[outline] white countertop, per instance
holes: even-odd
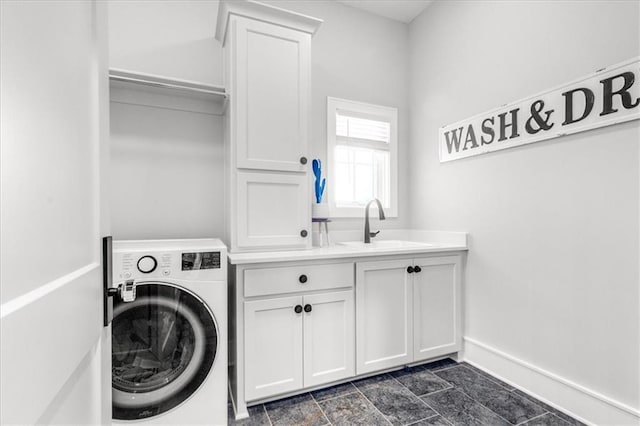
[[[284,251],[265,251],[229,253],[228,257],[231,264],[245,264],[279,262],[324,260],[381,256],[427,254],[445,252],[464,251],[468,250],[467,241],[467,234],[462,232],[446,232],[402,230],[387,231],[384,239],[376,239],[371,241],[409,241],[423,244],[409,244],[396,247],[358,248],[340,244],[340,242],[351,241],[358,241],[353,231],[332,233],[332,244],[325,247]]]

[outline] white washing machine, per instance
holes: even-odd
[[[227,425],[227,247],[218,239],[189,239],[185,240],[113,241],[113,274],[114,286],[124,285],[129,290],[114,299],[112,330],[112,376],[113,424],[136,422],[157,425]],[[135,300],[123,301],[132,298],[135,291]]]

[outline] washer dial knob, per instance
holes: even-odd
[[[140,258],[137,263],[137,267],[140,272],[145,273],[150,273],[154,271],[156,269],[157,265],[157,261],[153,256],[147,255]]]

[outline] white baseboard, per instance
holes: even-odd
[[[464,337],[464,360],[511,385],[527,393],[569,415],[587,424],[619,426],[626,425],[640,425],[640,410],[636,409],[560,376],[529,363],[469,337]]]

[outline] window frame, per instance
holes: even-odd
[[[337,142],[336,127],[336,112],[340,110],[352,112],[354,117],[372,118],[390,123],[389,156],[389,207],[384,209],[385,217],[398,217],[398,109],[394,107],[384,106],[332,97],[327,97],[327,177],[328,185],[327,202],[329,210],[329,216],[335,218],[343,218],[364,217],[364,207],[347,207],[337,206],[335,200],[335,180],[336,170],[334,154],[336,145],[343,145]]]

